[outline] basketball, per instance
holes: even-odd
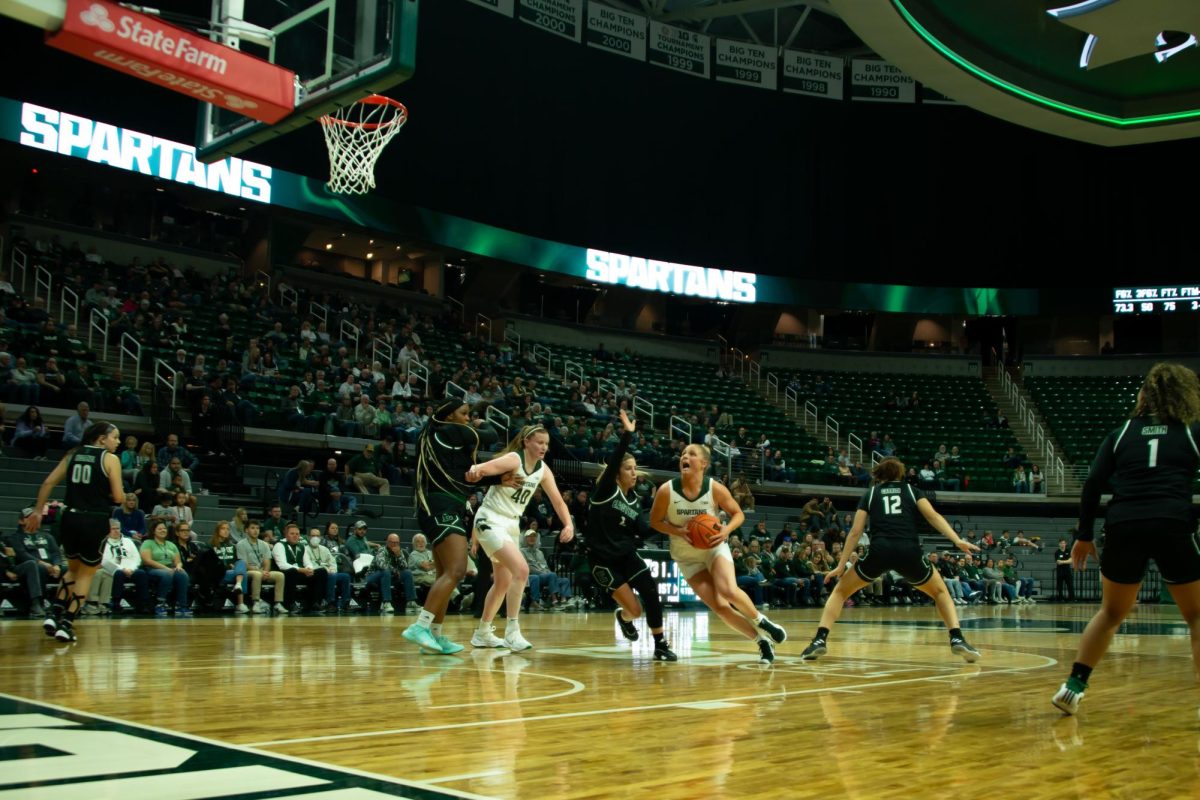
[[[691,544],[695,547],[702,549],[709,549],[715,545],[713,538],[719,533],[721,526],[720,519],[710,514],[701,514],[689,520],[686,526]]]

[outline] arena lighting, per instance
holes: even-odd
[[[326,243],[325,246],[325,250],[329,251],[330,250],[332,249],[332,243]]]
[[[374,254],[373,252],[370,252],[366,253],[366,259],[370,260],[371,259],[372,259]]]

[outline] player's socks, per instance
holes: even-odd
[[[418,615],[417,619],[415,624],[421,627],[431,628],[434,618],[434,614],[428,611],[423,609]]]

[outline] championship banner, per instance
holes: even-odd
[[[677,71],[701,77],[708,78],[710,73],[710,37],[704,34],[671,26],[652,20],[649,25],[650,35],[648,57],[649,63]]]
[[[897,67],[881,60],[871,59],[852,59],[851,99],[872,102],[915,103],[915,80],[905,74]]]
[[[587,9],[587,24],[586,45],[641,61],[646,61],[647,33],[646,17],[640,15],[590,2]]]
[[[781,88],[787,93],[815,96],[839,100],[844,99],[844,69],[845,63],[842,58],[795,50],[783,50]]]
[[[741,41],[723,39],[717,38],[716,43],[716,55],[715,78],[720,82],[744,85],[773,90],[777,88],[778,59],[775,48]]]
[[[582,0],[520,0],[518,18],[522,21],[551,33],[576,42],[582,42]]]
[[[467,2],[495,11],[509,17],[513,16],[515,4],[515,0],[467,0]]]

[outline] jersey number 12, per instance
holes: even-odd
[[[901,507],[902,497],[899,495],[887,496],[883,498],[884,513],[887,515],[897,515],[901,513]]]

